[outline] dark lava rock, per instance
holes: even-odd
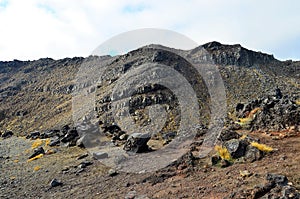
[[[61,129],[61,130],[63,133],[67,133],[69,131],[67,130],[71,130],[70,129],[69,125],[64,125]]]
[[[88,157],[88,153],[81,155],[76,159],[78,160],[83,159],[87,157]]]
[[[69,130],[66,134],[61,140],[61,142],[65,143],[76,140],[77,141],[78,136],[79,136],[77,131],[76,129],[73,129]],[[76,141],[75,144],[73,145],[76,145]]]
[[[80,163],[78,167],[81,168],[85,168],[93,164],[93,162],[88,161],[84,161]]]
[[[222,159],[217,155],[215,155],[211,157],[211,161],[212,165],[214,165],[218,164],[218,162]]]
[[[224,168],[230,166],[231,164],[228,160],[222,159],[220,162],[221,169],[222,168]]]
[[[60,134],[60,130],[54,129],[49,129],[51,130],[47,130],[45,133],[45,134],[48,138],[56,136],[58,136],[59,138]]]
[[[247,117],[250,112],[256,108],[258,108],[262,111],[255,113],[250,125],[243,127],[253,130],[263,129],[274,130],[278,131],[290,126],[298,126],[300,119],[300,109],[296,102],[297,97],[295,98],[287,96],[283,96],[280,90],[276,89],[274,95],[260,98],[252,101],[245,105],[242,110],[240,108],[236,113],[237,117],[242,118]]]
[[[103,132],[105,133],[109,132],[107,133],[113,134],[121,131],[121,129],[118,125],[112,124],[114,125],[106,126],[101,127],[103,128]]]
[[[45,154],[45,152],[43,148],[44,147],[39,147],[35,149],[34,152],[28,159],[30,159],[40,154]]]
[[[26,136],[26,139],[34,139],[32,140],[39,138],[40,136],[40,132],[36,131],[35,132],[31,132],[30,134]]]
[[[1,136],[3,138],[8,138],[12,136],[13,136],[13,132],[8,130],[4,132]]]
[[[238,139],[242,136],[241,135],[234,131],[227,129],[223,129],[221,132],[220,137],[219,135],[219,140],[223,142],[230,141],[228,140],[234,139]]]
[[[246,148],[248,144],[245,140],[233,139],[230,140],[225,142],[224,145],[226,147],[232,158],[239,158],[245,155],[246,149]]]
[[[271,173],[267,174],[266,179],[271,182],[273,182],[278,185],[283,186],[287,185],[288,181],[287,177],[282,175],[274,174],[269,174]]]
[[[58,146],[60,143],[59,137],[55,137],[51,139],[49,146],[52,146],[50,147],[54,146]]]
[[[149,151],[149,146],[148,148],[147,142],[150,140],[151,136],[150,134],[134,133],[132,134],[131,134],[124,145],[123,149],[126,151],[131,152],[138,153],[145,152]]]
[[[58,180],[54,178],[52,181],[51,179],[50,186],[53,187],[61,186],[63,183]]]

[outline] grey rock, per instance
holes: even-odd
[[[253,162],[258,160],[262,158],[262,152],[257,149],[257,148],[250,145],[249,144],[246,148],[245,159],[247,162]]]
[[[96,159],[103,159],[108,158],[108,154],[104,152],[94,152],[93,154],[93,158]]]
[[[232,158],[237,159],[235,158],[239,158],[245,155],[246,149],[246,148],[248,144],[245,140],[233,139],[232,140],[226,141],[224,144],[225,148],[226,147]]]
[[[118,172],[114,169],[109,169],[108,174],[108,175],[112,177],[118,175]]]

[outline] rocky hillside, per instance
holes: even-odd
[[[100,120],[105,123],[111,123],[110,114],[111,93],[118,79],[130,69],[145,63],[155,63],[168,65],[180,72],[189,82],[196,92],[201,108],[202,123],[207,122],[209,95],[201,77],[195,71],[188,61],[177,54],[182,53],[191,57],[199,57],[204,60],[211,60],[217,64],[225,84],[228,103],[228,112],[233,112],[237,103],[245,103],[251,100],[270,94],[278,87],[284,95],[299,96],[300,78],[300,62],[290,61],[279,61],[272,56],[264,53],[251,51],[239,45],[224,45],[217,42],[212,42],[188,51],[182,51],[154,45],[146,46],[130,52],[124,55],[113,57],[106,72],[96,90],[96,109]],[[8,62],[0,62],[0,130],[4,131],[8,129],[17,134],[24,134],[36,130],[42,131],[52,128],[58,128],[66,124],[72,124],[72,98],[71,93],[76,87],[75,77],[82,64],[99,59],[99,57],[89,57],[87,58],[69,58],[58,60],[47,58],[34,61],[22,61],[16,60]],[[147,117],[140,112],[146,106],[157,103],[162,104],[168,109],[168,119],[165,128],[171,130],[175,130],[179,112],[174,97],[167,88],[153,84],[143,88],[139,88],[133,95],[130,101],[132,109],[131,114],[142,124],[147,122]]]
[[[0,198],[144,198],[300,198],[300,174],[299,169],[300,153],[300,62],[290,61],[279,61],[271,55],[246,49],[239,45],[224,45],[217,42],[212,42],[187,51],[156,45],[149,45],[118,56],[92,56],[85,58],[70,58],[55,60],[49,58],[32,61],[22,61],[0,62]],[[207,150],[206,139],[213,135],[213,131],[221,134],[213,140],[214,148]]]

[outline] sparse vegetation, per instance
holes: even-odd
[[[31,157],[28,161],[27,159],[27,162],[31,162],[32,161],[43,157],[43,154],[40,154],[36,156],[32,158]]]
[[[268,146],[264,144],[261,144],[257,142],[251,142],[251,146],[255,147],[259,150],[265,152],[269,152],[273,151],[273,148]]]
[[[34,171],[37,171],[41,169],[41,167],[39,166],[35,166],[34,169]]]
[[[227,149],[226,147],[222,147],[222,146],[217,145],[216,144],[215,149],[220,157],[225,160],[231,160],[231,158],[230,154]]]
[[[42,145],[43,144],[43,140],[39,139],[36,139],[33,143],[31,147],[33,149],[34,149]]]

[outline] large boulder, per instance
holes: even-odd
[[[147,142],[150,140],[151,136],[150,134],[134,133],[133,132],[128,138],[123,148],[125,151],[137,153],[145,152],[149,151],[149,146],[148,148]]]

